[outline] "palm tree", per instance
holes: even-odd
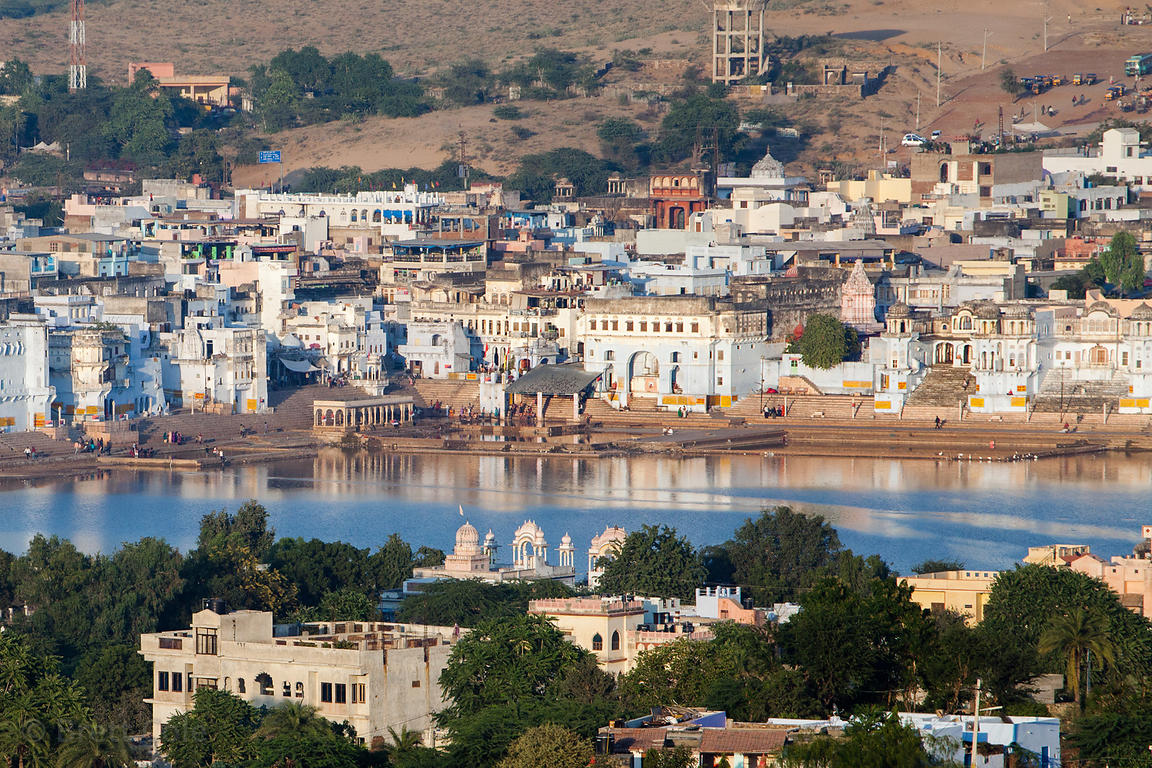
[[[390,726],[388,730],[392,743],[383,748],[388,757],[390,762],[395,764],[399,758],[410,754],[422,744],[421,735],[417,732],[405,727],[398,733]]]
[[[1099,612],[1089,611],[1081,606],[1068,613],[1054,617],[1040,637],[1038,649],[1041,654],[1055,653],[1066,658],[1066,688],[1072,688],[1074,701],[1084,707],[1080,695],[1080,669],[1091,653],[1101,662],[1113,663],[1115,655],[1115,647],[1110,637],[1108,619]]]
[[[108,729],[95,723],[88,723],[66,734],[58,751],[57,764],[60,768],[125,768],[133,764],[128,746],[124,739],[111,733]]]
[[[332,729],[330,722],[319,716],[315,707],[295,702],[288,702],[270,709],[256,733],[255,738],[270,739],[283,735],[304,736],[302,737],[331,735]]]

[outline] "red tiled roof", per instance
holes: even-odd
[[[699,752],[709,754],[773,754],[781,751],[787,740],[787,729],[715,728],[704,728]]]

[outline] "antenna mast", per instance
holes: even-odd
[[[87,84],[86,71],[86,49],[84,11],[85,7],[85,0],[70,0],[71,19],[69,33],[70,53],[69,76],[69,92],[85,89]]]

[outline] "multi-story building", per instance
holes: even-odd
[[[159,340],[167,351],[161,355],[164,389],[169,402],[175,406],[191,407],[195,410],[210,409],[228,413],[262,413],[268,408],[266,335],[263,329],[224,327],[190,327],[168,334],[159,334]]]
[[[46,419],[51,419],[50,407],[56,392],[49,382],[48,332],[44,322],[11,320],[0,326],[0,432],[25,431],[43,424]]]
[[[222,600],[208,600],[204,609],[193,614],[189,629],[141,635],[140,653],[153,667],[152,695],[145,701],[152,706],[152,729],[156,745],[162,744],[164,725],[172,715],[192,709],[195,691],[206,688],[228,691],[257,707],[273,707],[290,701],[314,707],[319,715],[337,723],[346,721],[355,728],[357,739],[366,744],[389,736],[389,729],[430,730],[433,715],[446,704],[438,681],[460,629],[370,622],[328,622],[274,626],[271,612],[229,610]]]
[[[963,615],[970,625],[982,621],[993,583],[998,575],[997,571],[954,570],[901,577],[901,581],[906,583],[914,589],[910,599],[926,610],[936,613],[951,612]]]
[[[633,397],[648,398],[665,407],[703,410],[712,405],[730,405],[734,398],[755,390],[760,384],[761,359],[767,355],[767,312],[719,298],[678,296],[674,297],[632,297],[624,300],[588,299],[578,325],[587,370],[603,372],[599,385],[612,404],[625,407]]]

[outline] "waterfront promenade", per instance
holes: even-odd
[[[384,425],[364,434],[312,429],[312,402],[334,396],[328,387],[314,386],[278,393],[272,413],[237,415],[183,412],[168,416],[135,420],[113,439],[112,452],[101,455],[76,451],[73,436],[59,441],[41,433],[0,434],[0,477],[25,478],[83,474],[112,469],[194,470],[310,456],[325,445],[335,444],[401,453],[553,454],[590,457],[651,453],[686,455],[769,453],[822,456],[854,456],[951,461],[1017,460],[1118,450],[1152,451],[1152,417],[1115,414],[1034,413],[992,417],[953,409],[909,408],[897,415],[875,414],[869,397],[770,397],[765,404],[787,407],[784,417],[764,419],[758,396],[746,397],[730,408],[684,415],[636,402],[628,411],[617,411],[602,400],[588,401],[580,422],[571,421],[571,407],[546,408],[543,422],[506,426],[463,422],[455,413],[472,401],[470,388],[453,383],[419,380],[405,389],[423,407],[437,401],[453,405],[454,416],[422,417],[413,425]],[[178,431],[184,439],[177,445],[164,438]],[[342,398],[358,396],[353,388],[337,390]],[[35,450],[35,458],[25,458],[25,447]],[[133,457],[133,444],[145,457]]]

